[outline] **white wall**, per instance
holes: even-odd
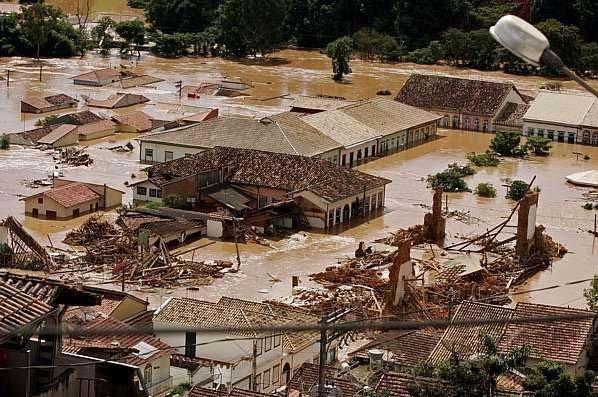
[[[165,161],[165,152],[169,151],[173,153],[173,160],[184,157],[187,154],[197,154],[205,150],[200,148],[194,147],[184,147],[166,144],[164,143],[156,143],[140,141],[140,162],[146,162],[146,157],[145,155],[146,149],[153,149],[153,163],[160,163]]]
[[[130,187],[133,189],[133,199],[137,201],[154,202],[162,202],[162,197],[150,197],[149,192],[150,189],[160,189],[148,180]],[[146,195],[139,195],[137,192],[137,187],[146,187]]]
[[[353,165],[357,165],[356,164],[358,160],[357,155],[357,151],[361,150],[362,154],[360,161],[361,161],[365,158],[365,148],[368,148],[368,154],[367,158],[372,157],[372,146],[377,146],[376,139],[357,145],[353,146],[349,148],[343,148],[340,150],[339,161],[338,165],[342,165],[342,156],[346,154],[346,162],[345,167],[350,167],[350,154],[353,153]]]
[[[565,132],[564,142],[568,142],[568,133],[576,133],[576,142],[581,140],[581,134],[579,134],[580,129],[574,126],[564,126],[548,123],[544,123],[533,121],[528,121],[524,120],[523,127],[523,135],[527,136],[530,128],[533,128],[536,136],[539,134],[539,130],[544,130],[542,136],[548,139],[548,130],[554,130],[553,140],[556,141],[558,140],[558,132],[560,131]]]

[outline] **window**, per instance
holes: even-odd
[[[383,207],[383,194],[384,193],[380,192],[378,194],[378,202],[377,206],[378,208]]]
[[[185,356],[190,357],[195,357],[196,355],[196,333],[194,332],[186,332],[185,335]]]
[[[272,348],[272,337],[267,337],[266,336],[265,341],[264,349],[266,352],[271,350]]]
[[[330,210],[328,213],[328,227],[333,226],[334,220],[334,210]]]
[[[352,166],[354,161],[354,152],[351,152],[349,155],[349,165]]]
[[[375,156],[376,152],[376,145],[372,145],[371,155],[374,156]]]
[[[157,198],[162,198],[162,193],[161,189],[156,189],[157,193]]]
[[[262,381],[261,374],[257,374],[255,378],[255,384],[254,391],[261,391],[261,385]]]
[[[148,195],[147,194],[147,188],[142,186],[138,186],[136,190],[137,190],[137,195],[144,196]]]
[[[266,388],[270,386],[270,369],[269,369],[265,371],[264,370],[262,380],[263,378],[263,387]]]
[[[533,128],[528,128],[527,131],[527,135],[530,136],[534,136],[535,132],[535,129]]]
[[[173,152],[171,151],[165,151],[165,161],[169,161],[173,160]]]
[[[43,197],[39,197],[37,201],[39,205],[40,204],[43,204]]]
[[[155,198],[157,197],[157,189],[154,189],[150,188],[149,191],[149,196]]]
[[[357,160],[359,161],[362,157],[362,153],[361,149],[357,151]]]
[[[364,157],[367,158],[369,154],[369,147],[366,147],[364,151]]]
[[[146,148],[144,152],[145,154],[145,160],[148,161],[153,161],[153,149],[148,149]]]
[[[336,164],[338,164],[338,155],[334,155],[333,159],[333,163]]]
[[[554,131],[550,130],[548,131],[548,135],[547,137],[548,139],[553,140],[554,138]]]
[[[282,334],[279,333],[275,334],[273,340],[274,338],[274,347],[276,347],[280,346],[281,342],[281,335]],[[332,209],[331,214],[335,212]]]
[[[276,364],[278,365],[274,365],[272,369],[272,383],[273,385],[277,384],[280,380],[280,365]]]
[[[258,204],[258,208],[261,208],[266,206],[267,204],[267,196],[259,196]]]
[[[150,386],[152,383],[152,364],[150,363],[148,363],[145,368],[144,371],[144,378],[146,386]]]
[[[78,217],[80,215],[80,211],[77,207],[77,209],[73,209],[72,214],[73,217]]]
[[[255,341],[256,345],[256,355],[258,356],[262,354],[263,350],[263,339],[258,339]]]
[[[341,165],[344,166],[346,165],[346,154],[343,154],[342,156]]]
[[[335,220],[335,224],[340,224],[341,222],[341,209],[339,208],[336,209]]]
[[[364,205],[364,212],[367,213],[369,212],[370,202],[370,196],[366,196],[365,198]]]

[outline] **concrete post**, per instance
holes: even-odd
[[[520,202],[519,204],[516,243],[516,253],[521,260],[527,258],[533,245],[534,237],[536,230],[536,215],[539,196],[539,192],[528,192]]]
[[[432,213],[427,213],[424,218],[424,234],[426,239],[440,244],[445,236],[446,219],[442,215],[442,199],[443,191],[442,187],[436,187],[433,198]]]

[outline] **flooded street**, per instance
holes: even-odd
[[[172,294],[212,300],[224,295],[258,300],[289,295],[291,288],[290,275],[300,275],[304,286],[309,284],[308,275],[353,254],[359,240],[370,242],[400,228],[423,222],[425,210],[420,204],[431,205],[432,194],[426,187],[425,176],[442,170],[455,161],[465,163],[466,153],[486,151],[492,135],[441,130],[441,139],[358,167],[363,171],[393,180],[387,188],[387,207],[383,216],[338,234],[300,233],[272,244],[274,248],[250,244],[241,246],[242,267],[239,273],[231,274],[195,291],[145,290],[140,296],[149,295],[153,307],[163,298]],[[222,115],[237,114],[259,116],[286,110],[291,100],[279,98],[284,95],[334,95],[354,99],[372,96],[380,89],[389,89],[394,95],[410,74],[415,72],[444,73],[472,78],[479,77],[514,80],[522,90],[534,90],[547,79],[536,77],[520,77],[498,73],[487,73],[441,66],[425,66],[409,64],[387,65],[352,61],[353,73],[344,85],[331,81],[329,60],[317,52],[287,50],[276,54],[266,64],[250,61],[236,62],[217,59],[163,59],[143,55],[133,70],[166,79],[154,87],[136,88],[126,91],[144,94],[153,101],[139,109],[155,109],[158,103],[177,104],[179,100],[173,81],[182,80],[184,85],[216,82],[224,76],[239,77],[251,81],[254,86],[249,91],[250,96],[233,99],[206,97],[197,100],[182,98],[181,104],[219,107]],[[564,177],[571,173],[598,168],[598,148],[559,143],[555,143],[551,157],[524,160],[506,159],[499,167],[482,169],[474,176],[465,179],[472,190],[480,182],[493,182],[499,193],[496,199],[482,199],[470,193],[449,194],[449,208],[469,211],[483,221],[477,228],[450,219],[446,225],[449,235],[483,232],[503,220],[515,203],[504,198],[505,188],[500,186],[504,178],[531,180],[535,174],[541,191],[538,220],[555,240],[564,244],[571,251],[564,258],[520,287],[521,292],[592,277],[598,270],[598,241],[585,231],[593,226],[594,211],[583,210],[582,194],[589,190],[566,184]],[[49,60],[43,71],[43,82],[38,82],[39,70],[25,65],[27,59],[0,59],[0,70],[11,68],[11,87],[0,87],[0,132],[14,132],[32,127],[39,116],[21,116],[18,100],[24,95],[47,95],[64,92],[80,99],[82,94],[103,98],[115,92],[115,88],[87,88],[73,85],[69,77],[97,67],[128,63],[116,57],[108,58],[89,54],[85,59]],[[18,198],[37,192],[21,184],[23,179],[44,178],[55,168],[49,152],[14,147],[9,151],[0,153],[0,219],[12,214],[23,221],[23,205]],[[126,142],[135,137],[124,135],[94,143],[88,150],[94,160],[93,166],[61,169],[65,177],[107,184],[126,191],[125,201],[131,200],[131,192],[123,184],[140,171],[138,145],[131,153],[116,153],[106,149],[115,141]],[[513,298],[557,305],[586,306],[581,292],[587,283],[518,295]],[[84,218],[63,222],[27,219],[23,224],[46,245],[48,234],[55,245],[68,229],[83,222]],[[234,244],[217,242],[195,252],[195,259],[233,259],[235,254]],[[581,152],[592,157],[589,161],[576,161],[573,152]],[[273,284],[268,273],[283,280]],[[199,246],[208,243],[203,240],[193,244]],[[572,82],[564,85],[573,88]]]

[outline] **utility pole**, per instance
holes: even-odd
[[[123,262],[122,266],[123,266],[122,270],[121,287],[121,291],[124,292],[125,290],[125,266]]]
[[[26,388],[26,392],[25,397],[30,397],[31,381],[31,351],[29,348],[27,351],[26,349],[27,357],[27,369]]]
[[[320,340],[319,365],[318,388],[318,397],[325,397],[325,372],[328,344],[342,336],[348,331],[342,331],[340,330],[334,331],[328,334],[327,326],[341,319],[349,313],[352,309],[339,309],[331,313],[322,317],[320,321],[322,328],[320,332]]]
[[[10,85],[10,69],[7,69],[6,71],[7,75],[6,82],[6,86],[9,87]]]
[[[234,238],[236,252],[237,266],[237,270],[240,270],[241,264],[238,242],[238,233],[237,222],[236,218],[233,218]]]
[[[175,82],[175,86],[178,90],[179,101],[181,99],[182,95],[182,80],[180,80]]]
[[[42,79],[42,65],[43,65],[41,61],[40,60],[39,71],[39,80],[41,83]]]

